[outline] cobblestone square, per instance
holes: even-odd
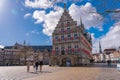
[[[56,67],[58,66],[54,67],[50,67],[46,65],[44,66],[43,67],[43,71],[41,72],[38,71],[37,73],[33,71],[33,66],[31,66],[30,72],[27,72],[26,70],[26,66],[4,66],[6,67],[1,66],[0,69],[0,80],[62,80],[60,79],[65,80],[120,80],[120,72],[118,71],[117,70],[116,65],[115,65],[111,67],[107,67],[107,65],[106,64],[102,64],[98,63],[100,64],[95,64],[94,66],[88,67]]]

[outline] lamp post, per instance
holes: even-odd
[[[4,61],[5,51],[6,50],[2,49],[3,53],[3,67],[4,65]]]

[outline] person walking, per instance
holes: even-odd
[[[112,61],[110,60],[107,61],[108,67],[111,67]]]
[[[110,59],[109,61],[109,65],[111,68],[112,65],[112,61]]]
[[[30,62],[28,59],[27,64],[27,72],[29,72],[31,63]]]
[[[35,64],[35,60],[33,63],[33,70],[35,73],[36,68]]]
[[[36,72],[37,72],[39,63],[38,62],[37,60],[35,63]]]
[[[41,61],[39,62],[40,68],[40,73],[42,71],[43,61]]]
[[[110,65],[110,61],[108,59],[107,62],[108,68]]]

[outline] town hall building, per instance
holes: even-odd
[[[84,23],[83,25],[81,17],[80,19],[80,25],[77,25],[77,21],[74,21],[70,15],[67,9],[66,8],[66,4],[64,4],[64,11],[53,33],[52,34],[53,45],[52,46],[52,53],[50,59],[50,65],[53,66],[57,65],[60,66],[72,66],[85,65],[89,64],[91,59],[92,59],[92,43],[91,34],[87,32],[86,31],[84,27]],[[78,17],[80,17],[79,15]]]

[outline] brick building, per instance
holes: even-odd
[[[28,55],[26,56],[26,60],[31,60],[31,62],[35,60],[43,60],[44,64],[49,64],[49,58],[52,48],[52,46],[51,45],[45,46],[26,46],[28,50],[29,48],[33,49],[28,52],[23,54],[21,51],[24,46],[25,45],[22,45],[17,43],[13,46],[6,46],[2,49],[0,49],[0,65],[5,65],[3,66],[9,65],[9,66],[13,65],[11,66],[16,65],[24,65],[25,61],[25,56],[23,57],[24,54]],[[31,54],[26,54],[29,53]]]

